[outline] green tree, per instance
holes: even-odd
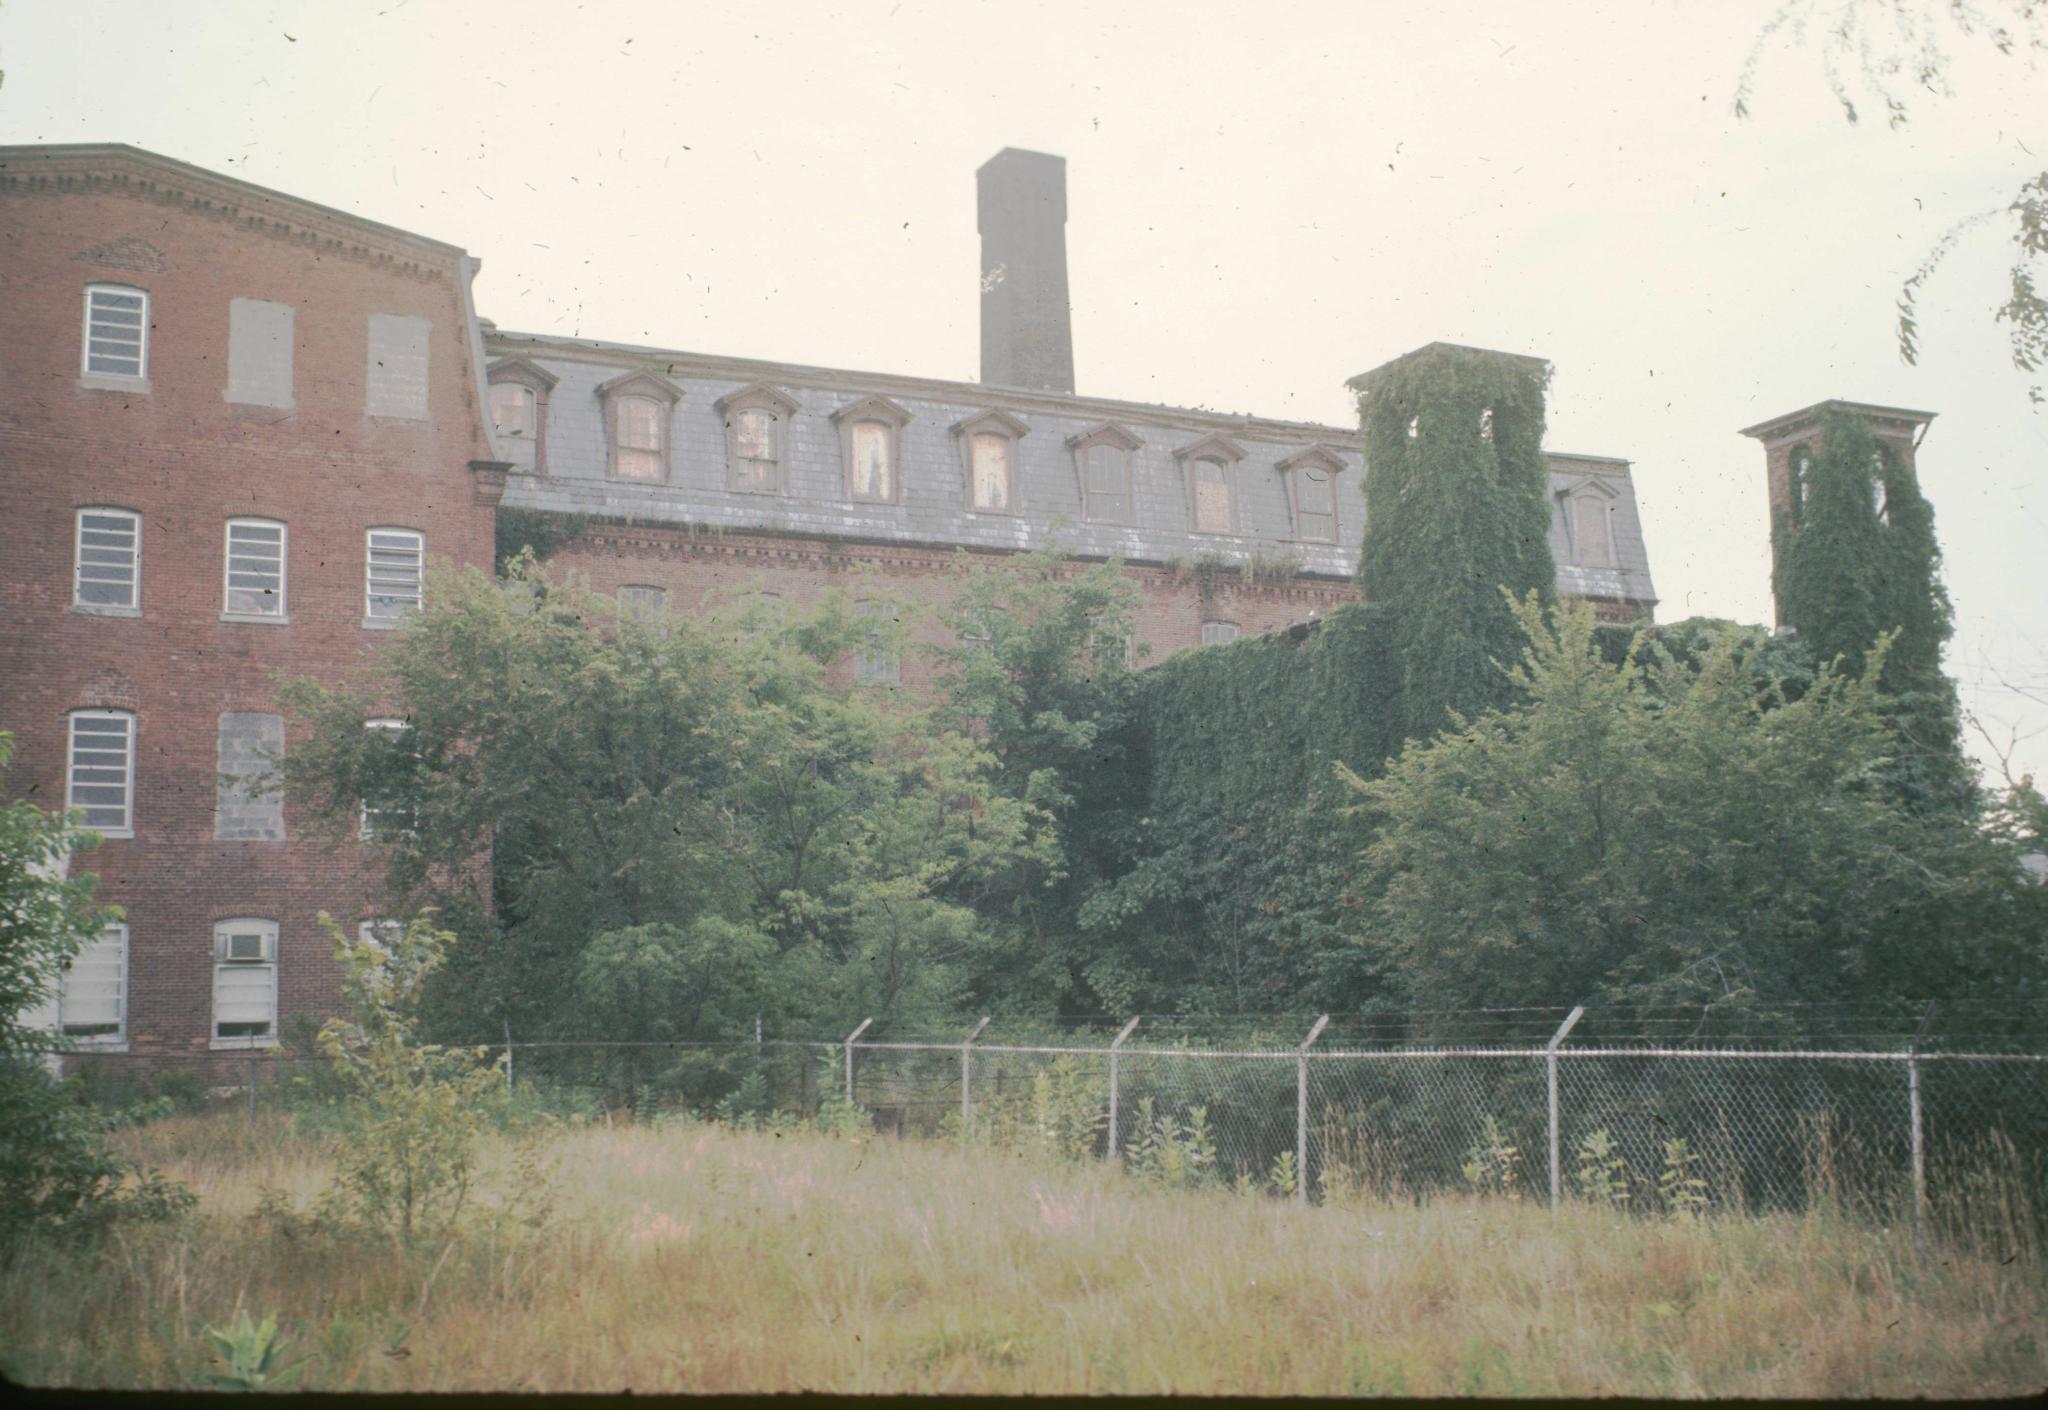
[[[115,911],[94,904],[95,876],[64,877],[67,856],[96,845],[99,839],[61,814],[47,812],[22,799],[0,808],[0,1257],[10,1253],[24,1236],[39,1230],[85,1230],[117,1214],[166,1215],[190,1206],[190,1194],[116,1156],[107,1144],[108,1118],[72,1099],[51,1076],[46,1058],[61,1045],[57,1034],[33,1021],[33,1012],[52,998],[64,965]],[[13,735],[0,730],[0,772],[4,772],[13,755]]]
[[[437,578],[429,609],[397,631],[381,658],[389,686],[337,687],[293,681],[284,696],[313,728],[282,766],[289,790],[322,810],[343,840],[357,828],[362,800],[392,845],[391,889],[409,904],[437,903],[465,935],[436,990],[439,1021],[451,1031],[492,1034],[507,1014],[520,1034],[568,1033],[642,961],[681,987],[643,996],[642,1014],[696,1014],[705,1026],[730,1020],[733,988],[714,1003],[696,989],[708,968],[678,960],[702,946],[767,967],[735,978],[768,1019],[837,1025],[850,1015],[907,1020],[951,1005],[990,939],[972,907],[1021,868],[1052,866],[1058,850],[1044,809],[1004,793],[990,749],[886,689],[845,686],[833,666],[874,643],[875,623],[834,594],[815,612],[778,626],[736,619],[639,623],[577,581],[552,579],[528,557],[513,562],[503,583],[472,570]],[[364,719],[397,714],[409,726],[397,735],[364,729]],[[624,937],[586,957],[598,936]]]
[[[1733,104],[1737,118],[1748,117],[1763,56],[1778,43],[1818,43],[1826,82],[1849,124],[1862,120],[1858,97],[1877,102],[1895,130],[1909,123],[1909,96],[1950,96],[1950,57],[1942,42],[1947,35],[1985,42],[2001,54],[2031,59],[2048,51],[2048,12],[2035,0],[1783,0],[1751,45],[1738,81]],[[2023,179],[2007,207],[1966,217],[1949,230],[1904,283],[1899,294],[1897,334],[1901,357],[1910,365],[1918,358],[1918,298],[1925,285],[1969,229],[2003,217],[2010,220],[2013,255],[2007,299],[1993,314],[2006,328],[2010,358],[2017,370],[2034,375],[2048,365],[2048,302],[2038,285],[2039,261],[2048,254],[2048,170]],[[2029,397],[2037,406],[2048,399],[2041,384],[2030,385]]]
[[[1360,932],[1400,976],[1411,997],[1439,1008],[1577,1003],[1786,1002],[1999,996],[2039,978],[2048,893],[2022,879],[2018,849],[1968,816],[1919,812],[1901,803],[1883,779],[1895,748],[1875,679],[1881,647],[1864,676],[1824,667],[1799,700],[1787,700],[1764,668],[1753,636],[1729,632],[1684,664],[1647,640],[1622,663],[1601,659],[1588,607],[1561,609],[1549,622],[1531,598],[1516,609],[1528,645],[1512,679],[1525,700],[1463,721],[1433,741],[1413,743],[1379,781],[1350,780],[1379,829],[1365,855],[1382,888]]]
[[[1504,702],[1506,685],[1496,663],[1513,659],[1519,638],[1501,588],[1518,598],[1532,590],[1547,601],[1554,592],[1555,567],[1550,553],[1546,466],[1541,452],[1549,365],[1536,359],[1434,343],[1354,380],[1366,446],[1366,532],[1360,556],[1360,581],[1367,601],[1386,609],[1393,629],[1393,659],[1403,691],[1398,717],[1406,737],[1425,737],[1443,726],[1448,710],[1471,711]]]

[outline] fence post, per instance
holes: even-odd
[[[503,1022],[506,1051],[506,1085],[508,1096],[514,1091],[514,1054],[512,1034],[508,1016]]]
[[[255,1055],[252,1050],[248,1062],[248,1116],[251,1123],[255,1122],[257,1109],[257,1068]]]
[[[1320,1016],[1298,1049],[1297,1064],[1297,1101],[1295,1190],[1294,1195],[1297,1203],[1305,1203],[1307,1199],[1307,1139],[1308,1069],[1306,1054],[1330,1021],[1328,1013]]]
[[[1923,1114],[1917,1053],[1937,1006],[1931,1000],[1926,1007],[1908,1050],[1907,1062],[1912,1177],[1913,1187],[1913,1224],[1916,1252],[1924,1243],[1927,1200],[1924,1154]]]
[[[1556,1215],[1561,1205],[1561,1157],[1560,1146],[1559,1047],[1584,1013],[1584,1006],[1575,1006],[1548,1042],[1546,1049],[1548,1116],[1549,1195],[1551,1212]]]
[[[990,1022],[990,1017],[984,1016],[967,1036],[961,1047],[961,1111],[963,1140],[966,1136],[971,1122],[970,1072],[971,1058],[971,1045]]]
[[[1109,1066],[1109,1116],[1106,1151],[1106,1159],[1112,1163],[1117,1159],[1119,1082],[1119,1049],[1139,1023],[1139,1016],[1133,1016],[1126,1023],[1111,1044]]]
[[[873,1021],[871,1017],[865,1019],[844,1041],[845,1087],[845,1099],[849,1106],[854,1104],[855,1085],[853,1048],[855,1041],[866,1031]]]

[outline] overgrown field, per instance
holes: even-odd
[[[298,1133],[284,1114],[169,1117],[126,1134],[132,1152],[192,1186],[199,1209],[182,1224],[115,1227],[87,1246],[31,1245],[0,1284],[0,1362],[15,1380],[48,1385],[185,1388],[221,1371],[204,1330],[275,1313],[306,1388],[357,1390],[1066,1392],[1773,1397],[2013,1395],[2048,1384],[2043,1338],[2048,1268],[2025,1220],[1994,1218],[1917,1256],[1909,1230],[1875,1228],[1826,1211],[1741,1221],[1646,1220],[1577,1206],[1558,1219],[1528,1203],[1447,1197],[1423,1207],[1354,1203],[1303,1208],[1265,1195],[1161,1189],[1102,1168],[948,1144],[735,1130],[708,1124],[560,1126],[549,1136],[554,1208],[537,1227],[478,1225],[446,1248],[409,1253],[260,1215],[265,1191],[309,1200],[327,1184],[334,1138]],[[514,1168],[511,1141],[496,1136],[488,1154],[500,1181]]]

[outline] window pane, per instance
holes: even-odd
[[[366,612],[372,618],[396,618],[418,610],[422,603],[423,537],[414,531],[370,531],[367,538],[366,583]]]
[[[1113,446],[1097,445],[1084,452],[1087,471],[1088,518],[1122,523],[1128,518],[1126,463],[1125,453]]]
[[[226,595],[225,608],[228,613],[276,617],[285,614],[285,530],[281,524],[232,520],[228,526]]]
[[[127,932],[125,927],[114,924],[86,943],[68,963],[60,981],[60,1029],[70,1037],[120,1038],[123,1030]]]
[[[1203,645],[1224,644],[1236,639],[1240,633],[1237,624],[1226,622],[1210,621],[1202,623],[1201,638]]]
[[[736,424],[736,434],[738,453],[743,460],[772,460],[776,458],[774,416],[761,408],[740,411]]]
[[[1000,434],[984,432],[972,436],[971,454],[974,507],[981,509],[1008,509],[1011,503],[1010,482],[1010,439]]]
[[[658,451],[626,448],[622,447],[618,453],[618,476],[625,479],[658,482],[663,478],[661,456]]]
[[[83,809],[87,827],[104,830],[124,830],[130,828],[130,794],[132,771],[132,717],[125,715],[75,715],[71,717],[70,757],[67,781],[67,806]]]
[[[888,455],[890,430],[880,422],[862,421],[852,427],[852,492],[855,499],[887,501],[893,499]]]
[[[74,603],[78,605],[132,607],[138,606],[137,586],[139,563],[139,518],[131,514],[87,510],[79,513],[77,559],[75,566]]]
[[[619,401],[619,444],[622,449],[659,452],[661,446],[661,422],[659,405],[650,399],[628,397]]]
[[[140,292],[94,288],[87,291],[86,372],[139,378],[144,372],[146,339],[146,299]]]

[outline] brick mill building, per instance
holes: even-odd
[[[977,173],[982,250],[982,379],[976,383],[840,370],[499,330],[476,314],[469,291],[479,262],[458,248],[122,145],[0,147],[0,464],[15,525],[0,571],[0,724],[18,739],[8,793],[79,809],[105,840],[88,862],[125,916],[72,964],[50,1014],[80,1045],[141,1052],[227,1051],[274,1046],[293,1018],[331,1012],[339,985],[320,911],[360,925],[376,915],[385,858],[373,838],[334,851],[289,804],[251,784],[291,735],[272,684],[279,674],[375,680],[382,636],[431,590],[426,565],[490,565],[499,508],[591,516],[553,560],[638,611],[692,613],[726,602],[801,607],[832,587],[927,604],[949,594],[960,553],[990,557],[1057,545],[1085,562],[1117,558],[1143,591],[1133,656],[1146,664],[1183,649],[1292,626],[1354,599],[1365,471],[1357,429],[1108,400],[1075,392],[1064,245],[1064,164],[1056,157],[1005,149]],[[1646,620],[1655,602],[1626,460],[1550,453],[1553,549],[1561,594],[1592,600],[1609,621]],[[863,659],[848,674],[917,689],[915,665]]]

